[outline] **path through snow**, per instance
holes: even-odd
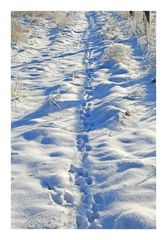
[[[12,81],[16,82],[18,75],[22,79],[23,85],[21,100],[12,102],[12,228],[101,228],[105,229],[120,228],[155,228],[155,84],[151,82],[153,75],[145,70],[141,56],[142,52],[136,41],[135,37],[127,37],[125,30],[126,26],[111,12],[73,12],[73,26],[55,29],[53,19],[44,18],[32,26],[32,33],[29,37],[29,43],[25,43],[19,48],[12,48]],[[109,41],[105,35],[105,22],[111,18],[116,27],[112,29],[113,40]],[[111,54],[111,59],[106,58]]]

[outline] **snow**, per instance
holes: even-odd
[[[22,19],[23,24],[29,28],[28,37],[28,42],[20,43],[12,48],[12,87],[16,86],[18,77],[22,82],[22,86],[18,89],[19,93],[18,99],[12,99],[12,154],[11,158],[12,170],[12,228],[49,229],[64,228],[71,229],[115,229],[125,229],[138,228],[151,229],[156,227],[155,205],[156,183],[156,167],[155,163],[156,151],[155,147],[156,95],[155,83],[151,83],[155,76],[155,69],[147,68],[147,62],[143,60],[143,50],[137,42],[136,36],[127,34],[127,22],[120,17],[119,13],[105,12],[71,12],[65,26],[56,27],[54,19],[41,17],[39,22],[29,24]],[[106,28],[109,23],[110,31]],[[130,114],[125,114],[127,110]]]

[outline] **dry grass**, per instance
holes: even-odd
[[[52,18],[54,20],[57,27],[62,27],[71,25],[72,19],[69,13],[71,12],[61,11],[12,11],[11,13],[11,17],[14,18],[25,17],[29,18],[33,20],[40,20],[40,18]]]
[[[71,24],[71,20],[70,17],[67,12],[63,12],[63,11],[61,12],[54,12],[54,19],[56,23],[56,24],[58,27],[62,27],[66,26],[66,27],[70,25]]]
[[[12,18],[11,21],[11,41],[16,43],[21,42],[26,40],[26,33],[25,35],[26,31],[24,26],[23,28],[23,26],[18,19]]]
[[[22,17],[30,17],[35,18],[42,17],[46,17],[53,16],[51,15],[55,12],[49,11],[12,11],[11,13],[11,17],[15,18]]]
[[[23,84],[21,79],[19,76],[17,80],[15,83],[12,87],[11,92],[11,97],[12,101],[17,102],[19,102],[20,101],[23,88]]]

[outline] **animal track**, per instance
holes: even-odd
[[[91,151],[92,149],[93,148],[89,145],[86,145],[86,151]]]
[[[76,167],[72,164],[70,166],[69,172],[73,173],[79,176],[87,176],[87,171],[85,169]]]
[[[86,195],[88,194],[88,189],[86,183],[85,183],[81,185],[80,186],[80,192],[81,192]]]
[[[93,178],[90,176],[89,175],[86,179],[87,184],[90,185],[93,183]]]
[[[86,143],[89,142],[88,136],[86,134],[84,135],[80,135],[80,139],[84,139],[82,140]]]
[[[91,204],[93,200],[92,195],[86,194],[88,195],[83,195],[81,199],[81,201],[85,204],[91,205]]]
[[[77,178],[76,176],[75,184],[79,186],[80,186],[84,185],[85,181],[83,177],[82,176],[78,176]]]
[[[58,188],[54,189],[55,190],[49,193],[50,195],[51,200],[50,198],[50,200],[57,204],[64,206],[65,205],[73,205],[74,203],[74,199],[71,193],[70,192],[63,189],[56,189]]]
[[[93,222],[96,217],[95,216],[92,210],[88,210],[86,214],[87,214],[88,221],[91,223]]]
[[[76,224],[78,229],[83,229],[87,228],[89,224],[88,219],[84,216],[81,215],[77,216],[76,220]]]
[[[72,204],[74,203],[74,199],[72,195],[69,191],[65,191],[64,195],[64,199],[67,203]]]
[[[103,198],[102,198],[101,194],[98,193],[94,195],[94,201],[95,203],[100,204],[103,202]]]
[[[55,203],[60,205],[64,205],[64,199],[63,194],[60,193],[60,192],[56,194],[55,192],[51,192],[50,194],[49,192],[51,200]]]
[[[87,51],[85,54],[85,60],[84,60],[86,68],[85,71],[86,76],[85,85],[83,92],[84,101],[82,104],[82,108],[79,112],[81,122],[83,126],[85,133],[77,136],[77,146],[78,150],[81,154],[82,157],[81,164],[82,167],[78,168],[71,164],[69,171],[74,175],[74,180],[75,184],[79,189],[82,194],[81,203],[76,221],[77,228],[89,228],[90,226],[95,227],[99,226],[99,222],[97,221],[99,218],[99,214],[95,208],[96,202],[93,197],[90,193],[90,189],[94,182],[94,178],[90,175],[89,164],[88,166],[89,160],[89,155],[92,150],[92,146],[89,142],[89,133],[91,130],[93,125],[93,121],[91,121],[92,109],[91,110],[94,89],[92,85],[95,76],[92,67],[91,69],[92,64],[92,60],[90,57],[92,53],[89,46],[87,46]],[[92,41],[91,35],[90,31],[90,41]],[[89,42],[89,39],[86,40]]]

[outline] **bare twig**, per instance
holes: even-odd
[[[52,92],[49,96],[49,100],[61,110],[62,110],[58,102],[60,101],[60,90],[59,88],[56,92]]]

